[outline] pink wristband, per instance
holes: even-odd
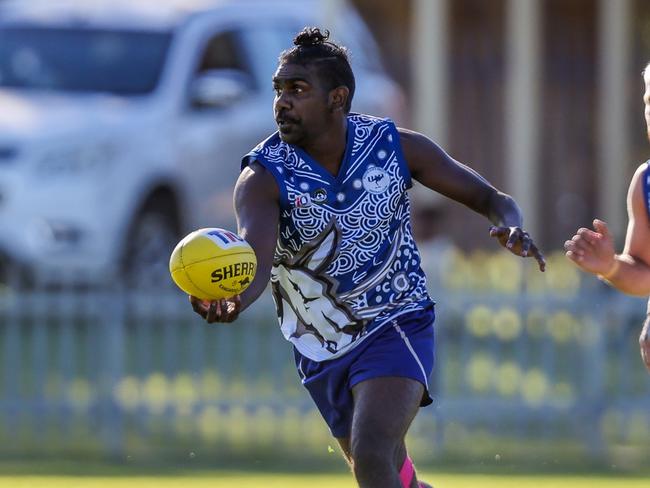
[[[413,479],[414,473],[414,468],[412,462],[408,456],[406,456],[405,460],[402,467],[400,471],[400,478],[403,488],[409,488]]]

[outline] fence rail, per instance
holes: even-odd
[[[269,296],[244,313],[235,325],[208,326],[192,313],[184,296],[171,290],[153,294],[131,293],[117,287],[103,290],[4,290],[0,297],[0,455],[78,455],[127,459],[176,459],[195,458],[228,460],[330,460],[332,440],[299,381],[292,364],[290,347],[281,336]],[[436,366],[433,381],[434,406],[421,410],[410,435],[411,450],[423,461],[456,457],[494,460],[495,454],[515,460],[594,459],[635,467],[650,455],[650,381],[638,357],[637,338],[646,304],[599,287],[577,287],[573,292],[481,290],[433,279],[431,287],[437,289]]]

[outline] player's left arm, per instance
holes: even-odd
[[[529,235],[523,228],[523,216],[518,206],[512,197],[498,190],[476,171],[451,157],[436,144],[424,135],[407,129],[399,128],[400,142],[412,177],[425,186],[466,206],[484,216],[494,224],[490,229],[490,235],[497,238],[501,244],[515,254],[523,257],[532,256],[537,260],[541,271],[545,269],[544,257]]]
[[[264,167],[257,162],[253,162],[241,172],[234,189],[234,206],[238,224],[238,234],[252,246],[257,259],[257,269],[251,285],[241,294],[231,298],[205,302],[195,297],[190,297],[190,301],[195,312],[202,316],[209,323],[234,321],[238,315],[258,298],[266,287],[269,281],[277,237],[279,217],[279,190],[274,178]]]

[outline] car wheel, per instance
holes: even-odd
[[[168,265],[170,255],[179,238],[179,225],[176,214],[171,205],[158,205],[147,206],[135,220],[127,237],[124,253],[123,264],[123,277],[127,287],[146,290],[171,287],[173,284],[170,277]]]
[[[25,267],[11,260],[4,255],[0,255],[0,295],[10,289],[15,290],[24,290],[32,288],[35,283]]]

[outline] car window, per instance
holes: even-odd
[[[214,36],[208,41],[204,50],[199,59],[199,64],[196,70],[197,74],[212,70],[233,70],[240,71],[251,77],[251,83],[254,80],[252,71],[250,67],[250,62],[242,41],[242,34],[238,31],[224,31]]]
[[[154,90],[158,82],[171,39],[170,32],[148,32],[117,30],[9,25],[0,26],[0,86],[19,88],[77,92],[101,92],[125,95],[142,95]]]
[[[293,47],[293,37],[306,26],[314,23],[306,19],[287,18],[269,23],[249,25],[244,32],[245,40],[250,47],[251,56],[258,80],[263,90],[268,86],[270,91],[272,75],[277,67],[280,52]],[[340,42],[349,49],[351,65],[355,69],[377,72],[383,72],[377,47],[372,36],[357,16],[353,15],[344,22],[345,28],[337,29],[344,34],[340,38],[334,34],[333,39]]]
[[[280,23],[273,23],[272,25],[264,24],[251,25],[245,31],[245,38],[248,46],[250,46],[251,57],[255,70],[255,74],[259,83],[263,90],[268,90],[269,94],[272,93],[272,78],[277,66],[280,53],[292,45],[292,39],[295,34],[288,25]]]
[[[365,24],[355,11],[346,11],[346,15],[341,17],[338,24],[331,34],[331,40],[346,47],[349,53],[350,62],[353,70],[361,70],[379,73],[384,72],[378,47],[372,35]],[[300,31],[308,24],[293,19],[289,22],[274,26],[275,32],[284,39],[284,49],[291,47],[293,38]]]

